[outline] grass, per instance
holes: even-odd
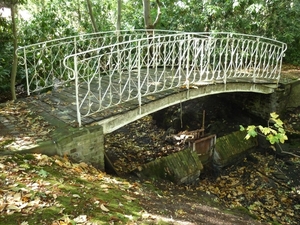
[[[110,222],[117,224],[125,224],[140,220],[142,209],[135,195],[142,194],[140,188],[140,184],[132,184],[123,179],[110,176],[84,163],[78,164],[74,164],[67,159],[58,157],[53,158],[37,155],[17,155],[19,156],[0,157],[0,163],[2,170],[1,179],[4,183],[0,189],[0,208],[0,225],[35,224],[76,224],[82,221],[89,222],[95,224],[107,224]]]

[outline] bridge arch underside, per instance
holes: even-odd
[[[120,128],[145,116],[174,105],[194,99],[199,98],[210,95],[234,92],[249,92],[265,94],[272,94],[277,86],[278,85],[270,84],[238,83],[229,83],[225,84],[214,84],[198,87],[187,89],[178,88],[177,90],[170,90],[166,92],[162,93],[157,93],[147,96],[143,97],[143,103],[140,107],[136,102],[131,104],[127,111],[122,113],[94,123],[103,127],[103,134],[110,133]]]

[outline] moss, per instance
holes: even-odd
[[[32,154],[25,154],[27,155],[23,155],[23,159],[30,160],[34,160],[35,158],[36,157]]]
[[[191,149],[186,149],[186,150],[175,153],[159,159],[157,159],[144,165],[140,174],[145,177],[149,177],[165,179],[169,180],[175,183],[183,183],[189,179],[193,179],[194,177],[198,176],[203,167],[196,153],[190,150]]]
[[[218,156],[215,160],[217,165],[225,166],[235,161],[242,155],[246,153],[257,146],[257,139],[253,138],[249,140],[245,140],[246,132],[245,132],[238,131],[231,134],[222,137],[217,139],[216,146],[216,151]]]
[[[238,206],[231,209],[232,210],[227,210],[228,213],[235,214],[235,215],[238,214],[248,215],[250,217],[257,220],[258,219],[259,219],[256,215],[252,214],[247,208],[240,206]]]

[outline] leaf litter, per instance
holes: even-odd
[[[0,221],[5,217],[7,225],[10,218],[18,219],[18,224],[34,224],[30,218],[40,213],[44,215],[41,210],[55,209],[50,215],[50,219],[39,215],[39,224],[95,224],[92,219],[98,216],[92,213],[93,209],[106,215],[105,219],[112,224],[116,223],[133,224],[144,218],[154,221],[153,214],[147,213],[153,211],[162,211],[153,205],[153,201],[163,201],[170,200],[174,207],[174,196],[166,197],[172,192],[177,194],[176,198],[187,198],[189,191],[193,197],[199,191],[213,198],[215,203],[223,204],[230,209],[236,209],[245,210],[260,221],[284,224],[297,224],[300,219],[300,182],[291,178],[291,170],[297,173],[300,163],[298,159],[292,157],[285,159],[277,158],[272,154],[253,153],[250,158],[245,158],[242,164],[225,169],[215,180],[208,176],[202,177],[200,183],[194,186],[177,187],[173,185],[166,185],[160,188],[165,191],[153,195],[152,202],[149,198],[145,207],[149,212],[142,212],[138,208],[139,216],[135,217],[129,211],[124,210],[115,217],[116,208],[122,209],[124,205],[146,197],[142,190],[141,185],[135,181],[134,185],[107,175],[85,163],[73,163],[66,157],[49,157],[44,155],[0,157],[0,168],[2,172],[0,183]],[[180,148],[169,145],[162,145],[158,140],[163,139],[164,133],[156,127],[152,129],[148,129],[154,125],[148,117],[134,124],[129,128],[129,132],[117,133],[118,134],[106,143],[118,156],[115,164],[119,163],[122,173],[127,173],[146,162],[180,150]],[[114,198],[113,202],[108,201],[103,197],[96,196],[93,192],[93,197],[85,198],[88,192],[94,191],[95,185],[106,195],[117,189],[125,192]],[[196,203],[189,209],[183,207],[175,209],[173,216],[179,218],[187,218],[191,209],[198,207]],[[129,155],[124,154],[120,149],[124,142]],[[80,210],[84,201],[84,206],[90,206],[90,211]],[[29,111],[24,111],[25,118],[31,115]],[[73,196],[67,204],[63,201]],[[150,130],[150,134],[145,133],[145,129]],[[59,171],[60,175],[54,175],[55,171]],[[72,210],[66,208],[71,204]],[[35,121],[26,119],[20,121]],[[43,125],[48,128],[48,123]],[[141,161],[135,161],[138,157]],[[92,182],[92,185],[84,182]],[[97,185],[98,181],[102,185]],[[81,192],[83,188],[86,192]],[[179,196],[182,192],[186,193]]]
[[[268,222],[284,224],[297,224],[300,219],[300,185],[299,174],[300,162],[299,158],[287,155],[276,156],[273,150],[264,150],[260,149],[256,152],[251,154],[239,163],[228,168],[224,168],[223,171],[212,171],[201,175],[199,184],[188,187],[196,192],[199,191],[207,194],[213,198],[215,202],[225,205],[228,209],[244,211],[262,222]],[[145,117],[140,120],[130,124],[120,130],[106,136],[106,147],[108,153],[111,157],[114,168],[118,174],[130,173],[147,162],[181,150],[185,146],[174,146],[164,143],[164,132],[157,127],[153,122],[150,117]],[[175,216],[185,215],[185,212],[181,209],[177,209]],[[149,134],[144,134],[146,129]]]
[[[4,156],[0,158],[1,176],[0,187],[0,224],[16,224],[16,220],[20,224],[49,224],[54,225],[71,224],[106,224],[117,211],[120,218],[113,219],[120,222],[130,222],[129,217],[136,221],[139,217],[139,212],[143,209],[137,205],[136,195],[141,194],[140,184],[136,183],[132,184],[127,181],[110,176],[100,171],[94,167],[83,162],[79,163],[72,162],[66,157],[58,157],[60,156],[49,157],[45,155],[36,154],[32,155],[24,155]],[[122,215],[127,215],[127,217],[122,218]],[[100,221],[107,221],[103,223]]]
[[[1,119],[0,127],[0,150],[9,150],[14,151],[35,146],[37,142],[42,142],[50,139],[50,134],[55,128],[52,126],[40,116],[37,116],[28,108],[27,103],[20,101],[12,102],[14,101],[9,101],[0,105],[0,121]]]

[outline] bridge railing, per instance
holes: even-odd
[[[142,97],[166,90],[181,87],[189,88],[193,86],[205,85],[212,83],[242,82],[279,83],[282,59],[287,46],[281,42],[257,36],[228,33],[195,33],[177,32],[169,34],[163,33],[154,36],[154,31],[143,32],[147,35],[122,40],[122,42],[111,43],[107,45],[77,53],[71,54],[64,59],[64,65],[72,72],[68,77],[75,80],[77,114],[79,125],[82,118],[129,100],[137,99],[138,103],[142,104]]]
[[[221,32],[217,32],[213,33],[189,33],[193,38],[191,50],[189,53],[192,57],[196,57],[192,62],[191,70],[194,68],[200,69],[204,73],[203,75],[209,71],[214,74],[214,79],[218,80],[223,79],[225,83],[227,78],[243,79],[246,78],[250,81],[254,82],[263,82],[268,83],[273,82],[278,83],[280,76],[282,60],[287,47],[286,44],[278,41],[267,38],[251,35]]]
[[[81,52],[113,44],[124,41],[131,41],[129,40],[144,38],[150,35],[152,36],[171,33],[168,31],[158,30],[160,31],[145,32],[145,30],[130,30],[128,31],[119,31],[117,34],[116,31],[103,32],[87,34],[52,40],[34,44],[18,48],[17,52],[19,57],[19,66],[23,67],[26,76],[27,90],[27,94],[29,95],[34,92],[37,92],[60,85],[69,83],[69,81],[74,80],[74,76],[63,66],[63,61],[66,56],[72,54],[80,54]]]

